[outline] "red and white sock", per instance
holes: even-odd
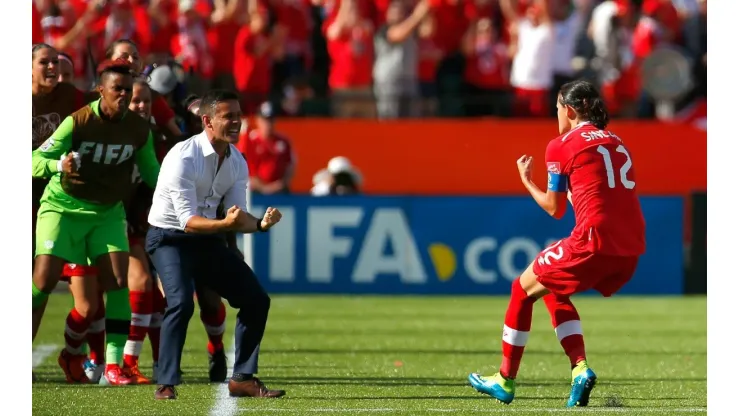
[[[128,338],[124,347],[124,366],[128,368],[138,366],[138,359],[142,349],[144,340],[148,332],[151,320],[152,310],[152,292],[140,291],[131,291],[129,296],[132,313],[129,334]]]
[[[89,348],[89,357],[94,363],[99,365],[105,363],[105,305],[102,291],[98,296],[98,308],[92,319],[87,335],[87,341]]]
[[[85,341],[90,324],[90,320],[84,317],[74,308],[67,315],[64,335],[65,341],[65,350],[72,355],[79,355],[83,354],[82,346]]]
[[[154,363],[158,362],[160,342],[161,326],[165,310],[166,303],[160,291],[155,287],[153,290],[153,311],[148,332],[149,337],[152,350],[152,357]]]
[[[551,293],[543,298],[551,317],[552,325],[555,329],[556,335],[571,363],[571,367],[575,367],[577,363],[586,359],[585,347],[580,318],[574,305],[568,297],[558,296]]]
[[[208,347],[208,352],[212,354],[224,348],[223,343],[223,337],[225,330],[225,324],[226,314],[225,305],[221,302],[216,313],[211,315],[206,314],[201,310],[200,316],[205,328],[209,339],[207,349]]]
[[[502,340],[503,359],[499,370],[502,376],[509,379],[515,379],[517,374],[531,327],[533,308],[536,298],[529,297],[521,286],[519,278],[513,280],[511,295],[505,318]]]

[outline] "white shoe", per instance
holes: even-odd
[[[86,375],[92,383],[98,383],[100,380],[103,374],[105,366],[104,364],[99,365],[89,359],[84,362],[84,370]]]

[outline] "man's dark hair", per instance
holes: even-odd
[[[234,92],[226,90],[211,90],[202,97],[199,109],[199,115],[202,116],[214,117],[218,104],[222,102],[234,100],[239,100],[239,96]]]
[[[605,104],[601,98],[598,90],[594,85],[587,81],[583,80],[577,80],[563,85],[559,91],[559,98],[561,105],[571,106],[582,120],[590,122],[599,129],[605,129],[609,122],[609,118]]]

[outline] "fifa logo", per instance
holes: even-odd
[[[102,163],[106,165],[116,164],[120,164],[131,158],[134,154],[135,149],[133,145],[105,144],[85,141],[81,143],[79,150],[80,155],[84,156],[85,155],[92,154],[92,161],[95,163]]]

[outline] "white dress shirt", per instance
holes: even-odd
[[[151,225],[166,229],[184,230],[189,220],[195,215],[214,220],[217,215],[217,208],[223,196],[225,210],[235,205],[246,212],[246,194],[249,176],[246,161],[236,147],[230,144],[229,149],[220,169],[218,167],[218,157],[204,132],[175,145],[167,154],[162,163],[148,219]]]

